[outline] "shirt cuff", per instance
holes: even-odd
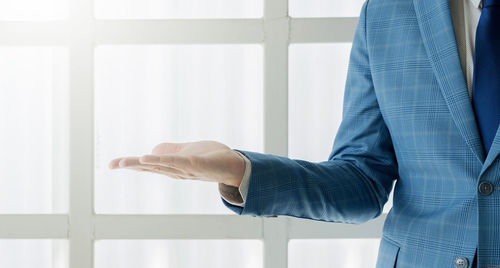
[[[237,153],[244,159],[245,163],[245,171],[241,183],[239,187],[230,186],[220,183],[219,184],[219,191],[223,199],[232,205],[239,206],[243,207],[246,199],[248,190],[249,182],[251,171],[251,162],[246,156],[235,150],[233,150]]]
[[[249,183],[251,171],[251,162],[246,156],[235,150],[244,160],[245,162],[245,171],[240,185],[238,189],[242,197],[244,203],[245,201],[247,196]]]

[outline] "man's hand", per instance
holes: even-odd
[[[112,160],[109,165],[110,169],[125,168],[141,171],[146,171],[165,175],[171,178],[210,181],[222,183],[230,186],[239,187],[245,170],[245,163],[243,158],[227,146],[221,143],[213,141],[197,141],[199,142],[179,143],[162,143],[158,145],[152,150],[152,154],[135,157],[123,157]]]

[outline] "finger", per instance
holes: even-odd
[[[144,172],[148,172],[165,176],[176,179],[187,180],[188,178],[180,174],[176,173],[176,171],[170,168],[167,168],[159,166],[140,166],[142,167],[134,166],[129,166],[131,167],[126,167],[126,169],[134,170]],[[194,178],[190,178],[188,179],[192,179]]]
[[[160,165],[166,167],[171,167],[181,169],[183,169],[189,166],[190,162],[187,157],[176,155],[170,154],[172,155],[145,155],[139,158],[139,162],[145,164],[156,165]]]
[[[174,153],[178,152],[184,147],[184,143],[162,143],[157,145],[153,148],[152,153],[154,155],[160,155]]]
[[[127,158],[123,158],[118,162],[119,167],[123,168],[127,168],[128,167],[140,165],[139,160],[138,162],[138,157],[125,157]]]
[[[120,158],[116,158],[109,162],[108,167],[111,169],[115,169],[120,168],[119,163],[123,158],[124,160],[124,157],[118,157]]]
[[[186,175],[183,171],[175,168],[158,165],[143,163],[140,162],[138,157],[129,157],[131,158],[126,158],[122,159],[119,163],[120,167],[125,168],[143,169],[147,169],[147,171],[153,170],[156,171],[170,174],[174,175],[178,175],[182,176]]]
[[[139,158],[137,157],[118,157],[120,158],[116,158],[111,161],[110,162],[108,166],[109,166],[109,168],[113,169],[120,168],[120,162],[125,159],[130,159]]]
[[[138,167],[126,167],[128,168],[124,168],[127,169],[134,170],[143,172],[146,171],[152,171],[146,168]]]
[[[142,164],[141,166],[129,166],[124,168],[143,172],[148,172],[162,175],[167,176],[171,178],[183,180],[189,180],[210,181],[214,181],[210,179],[203,177],[196,177],[191,175],[181,174],[182,172],[174,168],[170,168],[161,166],[147,165]]]

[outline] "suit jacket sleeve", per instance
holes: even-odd
[[[352,223],[362,223],[380,215],[392,188],[392,184],[398,175],[398,168],[390,135],[379,108],[372,80],[367,39],[366,19],[368,2],[364,3],[356,30],[350,57],[348,72],[344,96],[343,119],[327,161],[319,162],[311,162],[267,154],[238,150],[251,161],[252,171],[249,182],[248,191],[244,207],[234,206],[226,202],[223,203],[236,213],[263,216],[287,215],[296,217],[335,222]]]

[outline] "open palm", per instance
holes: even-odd
[[[151,154],[139,156],[122,157],[112,160],[108,166],[112,169],[124,168],[161,174],[172,178],[209,181],[217,182],[232,186],[239,187],[245,170],[245,162],[237,153],[227,146],[221,143],[214,141],[196,141],[198,142],[178,143],[163,143],[156,145]]]

